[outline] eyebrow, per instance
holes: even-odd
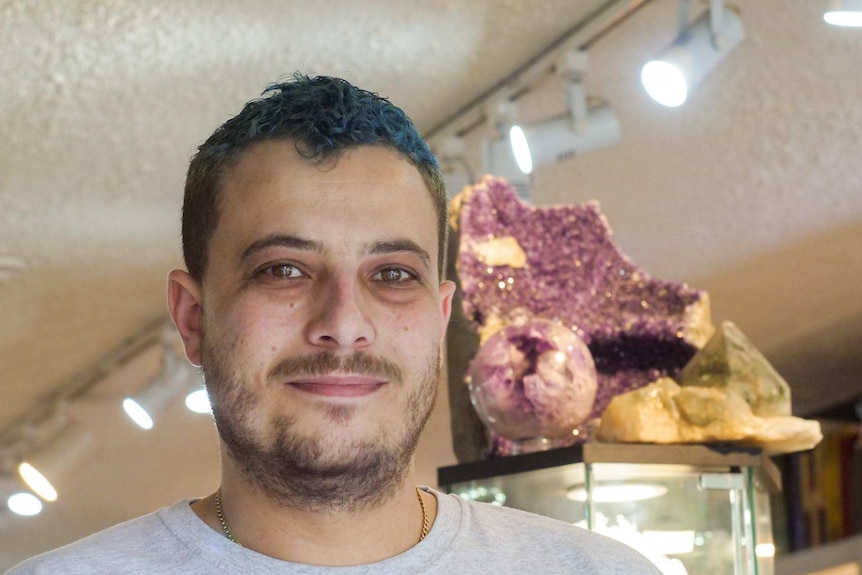
[[[252,242],[244,251],[241,257],[242,262],[258,253],[272,247],[283,247],[322,254],[326,251],[324,245],[320,242],[286,234],[273,234]],[[390,254],[404,252],[416,254],[426,266],[430,267],[430,255],[414,241],[407,239],[394,239],[375,242],[365,252],[369,254]]]
[[[324,253],[324,245],[320,242],[283,234],[274,234],[255,241],[246,248],[241,256],[241,260],[245,261],[257,253],[272,247],[284,247],[318,253]]]
[[[422,248],[416,243],[408,239],[395,239],[393,240],[374,242],[367,251],[371,254],[389,254],[403,252],[413,253],[419,256],[427,267],[430,267],[430,257],[427,251]]]

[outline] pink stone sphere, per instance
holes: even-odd
[[[480,348],[468,369],[467,378],[472,402],[481,419],[494,433],[511,440],[571,437],[573,430],[589,416],[595,399],[597,387],[597,374],[593,358],[587,346],[573,330],[548,320],[534,319],[521,325],[510,325],[493,334]]]

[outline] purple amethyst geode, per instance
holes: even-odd
[[[458,226],[460,237],[457,261],[458,275],[463,296],[463,313],[484,339],[527,310],[531,317],[549,319],[571,328],[590,349],[598,375],[598,389],[589,419],[599,416],[612,397],[643,386],[663,376],[674,377],[713,333],[707,294],[681,283],[656,279],[628,259],[616,246],[610,229],[596,202],[539,208],[519,199],[513,187],[503,179],[487,176],[481,182],[459,195]]]
[[[590,414],[596,394],[597,380],[593,358],[584,342],[569,328],[546,320],[534,320],[520,325],[510,325],[496,332],[482,345],[469,367],[468,378],[471,398],[477,412],[488,428],[498,435],[514,441],[539,438],[573,438],[572,433]]]

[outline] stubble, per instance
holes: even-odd
[[[439,345],[435,343],[430,351],[424,371],[412,375],[417,379],[406,400],[400,426],[389,428],[382,426],[374,437],[349,437],[349,425],[355,416],[356,406],[330,404],[323,409],[322,416],[329,429],[328,437],[303,434],[296,430],[296,418],[283,415],[263,424],[271,430],[268,437],[261,435],[255,420],[259,415],[262,398],[238,371],[235,342],[214,343],[204,336],[202,344],[202,360],[205,378],[213,407],[213,416],[221,439],[240,473],[250,486],[280,505],[315,512],[349,512],[376,507],[391,497],[404,482],[422,430],[427,421],[436,398],[440,370]],[[277,386],[287,379],[300,375],[317,375],[341,371],[383,377],[393,386],[409,385],[398,366],[383,358],[359,352],[344,357],[326,351],[311,355],[286,358],[268,374],[267,385]]]

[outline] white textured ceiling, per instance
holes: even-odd
[[[0,0],[0,398],[0,432],[28,414],[47,396],[118,343],[164,313],[165,276],[179,264],[178,215],[184,171],[195,146],[268,83],[295,70],[340,75],[392,98],[426,131],[519,67],[605,2],[591,1],[439,0],[285,1]],[[734,320],[789,379],[795,394],[824,408],[862,392],[862,175],[859,161],[862,126],[862,78],[858,68],[862,31],[831,28],[820,19],[826,0],[739,0],[748,38],[704,83],[683,109],[665,110],[650,102],[637,85],[641,63],[671,40],[676,26],[677,0],[653,0],[591,46],[588,88],[610,100],[623,125],[620,145],[537,170],[533,197],[538,204],[599,199],[623,250],[655,276],[686,281],[711,293],[715,318]],[[142,386],[158,367],[156,355],[147,353],[111,375],[73,406],[73,414],[98,432],[99,449],[62,491],[60,500],[34,519],[15,518],[0,510],[0,570],[25,557],[183,497],[205,495],[216,486],[218,470],[212,424],[176,408],[149,434],[134,430],[118,410],[119,399]],[[452,462],[445,409],[438,411],[422,443],[421,477],[433,484],[435,467]],[[561,96],[549,82],[522,98],[523,114],[537,116],[560,106]]]

